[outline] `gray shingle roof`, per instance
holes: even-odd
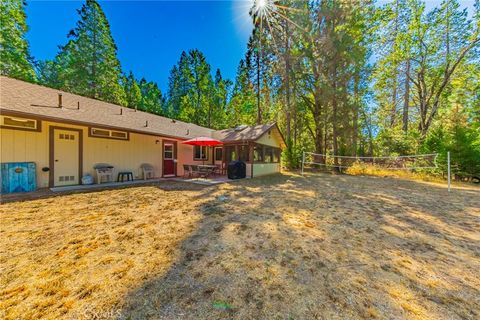
[[[248,141],[253,141],[259,138],[272,127],[276,127],[276,123],[253,126],[245,126],[241,128],[220,130],[219,131],[180,121],[132,109],[90,98],[6,77],[0,75],[0,111],[6,110],[47,119],[53,121],[66,122],[84,125],[101,126],[126,130],[130,131],[184,139],[189,139],[201,136],[211,137],[225,142]],[[58,107],[60,93],[62,97],[62,108]]]
[[[275,123],[266,124],[253,126],[241,126],[236,128],[220,130],[214,132],[213,137],[224,142],[245,141],[252,141],[256,140],[262,136],[266,132],[270,129],[275,126]]]
[[[147,113],[105,102],[34,84],[6,77],[0,76],[0,109],[25,113],[42,117],[84,124],[103,126],[126,129],[132,131],[188,139],[198,136],[212,136],[214,130],[196,125]],[[58,108],[58,94],[62,94],[62,108]],[[76,110],[79,102],[80,108]],[[123,109],[122,114],[119,109]],[[149,125],[146,127],[147,120]]]

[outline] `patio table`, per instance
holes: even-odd
[[[206,165],[202,164],[204,165],[197,165],[197,166],[199,169],[199,175],[205,177],[203,178],[207,178],[210,174],[212,174],[216,167],[215,165]]]

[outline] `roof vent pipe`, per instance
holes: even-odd
[[[148,120],[146,120],[145,127],[148,127]]]
[[[80,103],[78,100],[77,105],[77,110],[80,110]]]
[[[59,93],[58,96],[58,107],[61,108],[62,108],[62,94]]]
[[[124,114],[123,113],[123,108],[120,108],[120,115]]]

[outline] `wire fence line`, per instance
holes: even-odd
[[[381,156],[377,157],[371,156],[338,156],[334,155],[309,152],[303,152],[301,168],[302,176],[306,167],[306,166],[336,168],[341,170],[350,168],[356,165],[368,165],[387,170],[427,170],[438,169],[437,159],[439,155],[438,153],[411,155],[387,156]],[[448,191],[450,192],[451,179],[450,160],[450,152],[448,152],[447,164],[448,170]]]
[[[360,156],[338,156],[326,154],[321,154],[310,152],[304,152],[302,161],[304,167],[305,164],[337,168],[348,168],[360,164],[374,165],[380,168],[392,170],[405,170],[428,169],[434,169],[438,168],[437,161],[438,154],[423,154],[413,155],[391,156],[370,157]]]

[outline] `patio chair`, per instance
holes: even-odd
[[[114,167],[111,165],[104,163],[98,163],[94,165],[94,168],[96,172],[97,178],[97,184],[101,184],[103,179],[107,180],[103,182],[112,182],[113,180],[113,173]]]
[[[215,165],[216,166],[214,170],[214,175],[224,175],[224,163]]]
[[[193,178],[193,175],[197,174],[198,176],[199,174],[199,169],[198,165],[190,165],[191,175]]]
[[[225,162],[220,163],[222,164],[217,165],[216,172],[219,175],[226,175],[227,163]]]
[[[184,174],[184,178],[191,177],[192,177],[192,169],[190,165],[184,164],[183,163]]]
[[[147,163],[142,163],[140,167],[142,172],[143,172],[143,179],[145,180],[149,179],[153,179],[155,174],[154,173],[154,167],[151,165]]]

